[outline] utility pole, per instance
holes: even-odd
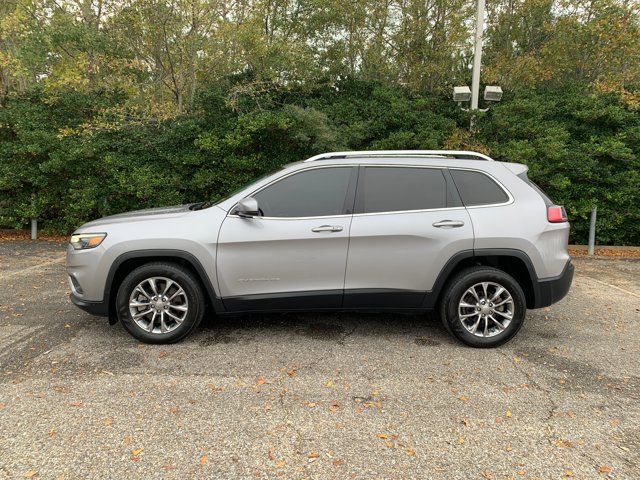
[[[473,131],[475,124],[475,115],[474,111],[478,109],[480,77],[482,50],[482,39],[484,27],[485,5],[485,0],[477,0],[476,25],[472,76],[471,99],[471,113],[470,130]]]

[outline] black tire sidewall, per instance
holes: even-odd
[[[176,265],[168,264],[148,264],[135,269],[124,279],[119,288],[116,299],[116,307],[119,318],[124,328],[133,336],[144,343],[159,344],[173,343],[185,338],[200,322],[204,309],[204,301],[202,292],[197,280],[193,277],[191,273]],[[140,328],[132,318],[129,309],[129,299],[132,291],[139,283],[146,279],[154,276],[170,278],[179,284],[185,292],[189,305],[189,309],[186,317],[182,324],[172,331],[164,334],[152,334]]]
[[[465,344],[473,347],[486,348],[496,347],[505,343],[512,339],[523,325],[526,315],[526,301],[522,289],[515,279],[503,271],[492,268],[481,268],[463,272],[452,281],[444,297],[441,312],[447,330]],[[514,313],[512,321],[504,331],[492,337],[479,337],[466,330],[459,317],[458,310],[458,304],[465,290],[473,285],[485,281],[499,284],[506,288],[512,296],[514,303]]]

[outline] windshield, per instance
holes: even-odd
[[[253,184],[258,182],[284,168],[285,167],[279,167],[279,168],[272,170],[265,174],[264,174],[257,178],[250,180],[239,187],[235,189],[230,193],[214,201],[216,205],[228,199]]]

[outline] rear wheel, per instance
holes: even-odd
[[[523,324],[526,313],[526,304],[523,291],[515,279],[501,270],[490,267],[475,267],[459,272],[448,284],[443,295],[440,307],[441,318],[448,331],[465,344],[475,347],[495,347],[506,343],[516,334]]]
[[[176,264],[160,262],[155,262],[138,267],[127,276],[119,287],[116,302],[118,316],[126,330],[139,340],[148,343],[171,343],[179,341],[189,334],[201,321],[204,310],[204,298],[198,281],[190,271]]]

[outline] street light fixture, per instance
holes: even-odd
[[[459,87],[454,87],[453,92],[453,100],[457,102],[468,102],[471,98],[471,89],[467,86],[457,86]]]
[[[500,86],[485,86],[484,97],[485,101],[497,102],[501,100],[503,92]]]

